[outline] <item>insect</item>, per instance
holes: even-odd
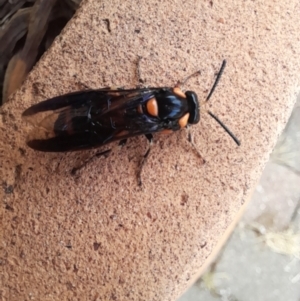
[[[140,178],[141,168],[150,152],[150,148],[153,137],[152,133],[176,131],[189,125],[197,124],[200,120],[200,105],[196,93],[191,91],[181,92],[180,83],[173,88],[168,87],[152,88],[143,88],[123,90],[112,90],[108,88],[75,92],[55,97],[41,102],[32,106],[23,112],[23,116],[36,127],[29,135],[27,145],[35,150],[47,152],[64,152],[89,149],[99,147],[114,141],[120,141],[123,145],[128,138],[139,135],[145,135],[149,142],[149,147],[142,161],[139,173]],[[225,67],[226,61],[224,60],[211,90],[206,99],[207,102],[213,93]],[[208,113],[214,118],[235,141],[239,146],[239,141],[217,117],[209,111]],[[184,81],[188,80],[193,74]]]

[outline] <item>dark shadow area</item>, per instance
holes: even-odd
[[[82,0],[46,0],[34,0],[0,1],[0,89],[1,93],[0,98],[0,105],[7,101],[10,95],[20,87],[27,75],[46,50],[50,47],[54,40],[72,17]]]

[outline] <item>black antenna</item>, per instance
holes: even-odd
[[[208,113],[212,118],[216,120],[221,127],[226,131],[235,142],[238,146],[240,146],[240,142],[235,136],[224,123],[220,120],[219,120],[217,116],[215,115],[210,111],[208,111]]]
[[[186,82],[191,78],[197,75],[201,74],[201,71],[199,70],[197,71],[183,79],[183,80],[177,82],[176,87],[179,87],[180,88],[185,85]]]
[[[218,73],[214,83],[206,99],[206,102],[209,101],[209,100],[213,93],[223,73],[224,69],[226,65],[226,60],[223,60],[221,67]]]
[[[215,115],[212,112],[208,111],[208,113],[213,119],[217,121],[220,126],[224,129],[235,142],[238,146],[240,146],[240,142],[235,136],[221,120]],[[206,102],[208,102],[214,91],[220,79],[226,65],[226,60],[223,60],[221,67],[218,73],[214,83],[206,99]]]

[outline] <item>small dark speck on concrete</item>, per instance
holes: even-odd
[[[2,185],[3,188],[5,193],[8,194],[12,194],[14,189],[13,185],[7,185],[7,184],[5,181]]]
[[[184,194],[181,196],[181,200],[180,204],[183,206],[187,204],[189,196],[188,198],[188,195]]]
[[[99,248],[100,246],[100,243],[94,242],[93,247],[96,252]]]
[[[207,242],[203,242],[200,247],[203,248],[207,245]]]
[[[19,148],[19,151],[22,156],[24,156],[26,154],[26,150],[22,148]]]
[[[102,20],[106,23],[107,29],[108,32],[111,33],[110,20],[108,19],[104,19]]]
[[[76,265],[74,263],[73,270],[76,274],[78,271],[78,269]]]
[[[20,179],[21,174],[22,170],[22,166],[23,165],[20,164],[16,165],[15,170],[15,179],[16,181]]]
[[[6,204],[5,209],[9,211],[12,211],[13,213],[14,210],[10,205]]]

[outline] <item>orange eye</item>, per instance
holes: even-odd
[[[181,128],[185,127],[187,125],[189,117],[190,114],[188,113],[186,114],[182,117],[179,119],[179,124]]]
[[[155,98],[151,98],[147,103],[146,105],[147,109],[147,112],[151,115],[157,117],[158,115],[158,107],[157,102]]]
[[[179,87],[174,87],[173,89],[173,93],[180,97],[185,98],[186,98],[186,95],[181,91]]]

